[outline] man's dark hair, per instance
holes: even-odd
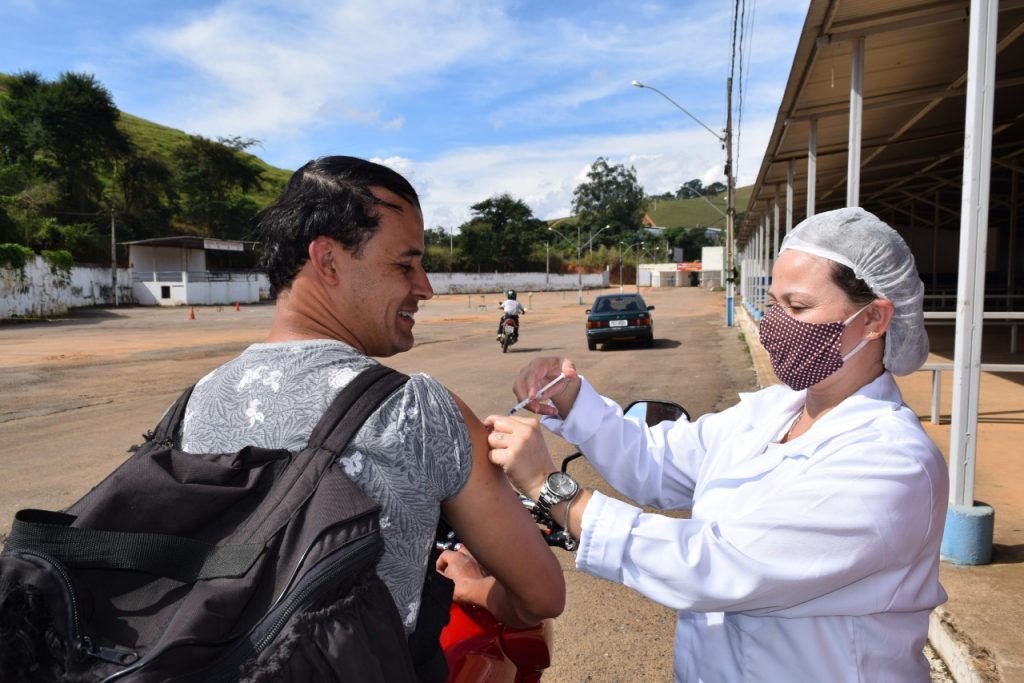
[[[416,192],[405,178],[390,168],[362,159],[345,156],[327,156],[309,162],[295,172],[276,202],[262,211],[256,218],[256,228],[263,250],[260,265],[269,278],[272,297],[289,286],[308,258],[309,243],[323,235],[331,237],[356,256],[379,227],[379,207],[385,206],[400,211],[400,205],[382,200],[372,194],[371,188],[382,188],[392,192],[418,208],[419,200]]]

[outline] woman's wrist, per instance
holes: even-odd
[[[578,374],[568,380],[567,385],[560,394],[552,399],[553,402],[558,412],[559,417],[563,420],[567,419],[570,412],[579,394],[582,384],[582,379]]]

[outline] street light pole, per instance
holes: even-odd
[[[582,284],[582,259],[581,248],[582,244],[581,241],[581,226],[577,220],[577,260],[578,282],[578,301],[579,305],[583,305]]]
[[[578,290],[578,304],[583,305],[582,284],[582,252],[581,227],[577,222],[577,239],[575,243],[577,254]],[[548,230],[554,232],[571,244],[573,244],[572,240],[556,229],[548,225]]]
[[[623,245],[620,241],[619,246],[619,277],[620,293],[624,292],[623,291],[622,273],[623,259]]]
[[[119,307],[119,300],[117,284],[116,240],[115,212],[112,207],[111,212],[111,277],[114,302],[115,307]]]
[[[733,174],[732,129],[732,77],[727,78],[727,113],[725,133],[727,190],[726,245],[725,251],[726,299],[726,316],[727,326],[734,326],[734,257],[733,253],[734,237],[735,203],[735,179]]]
[[[545,286],[545,290],[549,289],[550,262],[550,241],[546,241],[546,263]]]
[[[637,243],[638,245],[635,252],[637,258],[636,275],[636,291],[638,295],[640,292],[640,281],[641,259],[643,241]]]
[[[589,236],[588,239],[588,253],[592,255],[592,246],[593,238],[597,236],[602,232],[610,228],[610,224],[605,226],[599,230],[595,233],[589,230],[588,231]]]
[[[725,171],[727,179],[726,242],[725,246],[724,275],[726,294],[726,322],[731,328],[734,324],[734,253],[735,179],[733,172],[732,129],[732,77],[727,78],[727,114],[724,135],[720,135],[664,93],[658,89],[635,80],[631,82],[634,87],[649,89],[656,92],[717,138],[726,147],[726,158]]]

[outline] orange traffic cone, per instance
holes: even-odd
[[[194,305],[193,307],[190,307],[190,311],[188,319],[191,320],[195,320],[196,318],[194,309]]]
[[[235,307],[235,311],[240,311],[240,302],[236,302]]]

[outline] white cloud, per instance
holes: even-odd
[[[229,132],[258,136],[278,133],[290,128],[331,123],[331,114],[342,111],[382,109],[380,115],[391,128],[401,124],[402,114],[376,106],[390,94],[412,87],[424,87],[435,73],[486,48],[504,23],[502,17],[483,2],[467,4],[441,0],[429,3],[412,3],[384,0],[372,3],[290,2],[285,13],[271,3],[228,0],[208,11],[189,17],[182,25],[143,31],[142,40],[164,57],[185,67],[184,77],[193,83],[189,101],[178,113],[187,128],[218,134]]]
[[[422,195],[426,225],[454,227],[468,219],[470,205],[504,191],[527,202],[538,216],[546,218],[569,215],[573,191],[597,156],[636,167],[640,183],[650,195],[674,190],[684,181],[698,177],[706,184],[723,178],[724,153],[711,137],[656,94],[630,88],[633,78],[660,88],[717,131],[724,120],[725,78],[729,57],[730,7],[714,1],[681,4],[599,2],[559,14],[547,5],[542,10],[516,0],[353,1],[291,0],[285,7],[271,0],[224,0],[211,8],[178,16],[171,25],[138,33],[136,38],[174,67],[163,89],[180,97],[161,102],[161,121],[204,135],[239,135],[263,139],[269,162],[292,169],[322,154],[347,153],[376,158],[406,175]],[[746,70],[738,185],[750,184],[756,176],[782,92],[807,0],[779,0],[779,4],[759,8]]]
[[[625,134],[606,137],[583,137],[506,146],[463,148],[427,161],[385,159],[380,161],[407,175],[420,193],[426,226],[454,228],[469,219],[471,205],[499,193],[507,193],[526,202],[538,217],[547,219],[570,215],[573,189],[586,179],[587,167],[599,156],[605,156],[612,163],[636,167],[639,182],[650,195],[676,190],[686,180],[699,178],[706,184],[719,180],[724,182],[724,152],[704,130]],[[747,169],[738,180],[738,187],[753,182],[774,120],[763,119],[746,124],[740,169]]]

